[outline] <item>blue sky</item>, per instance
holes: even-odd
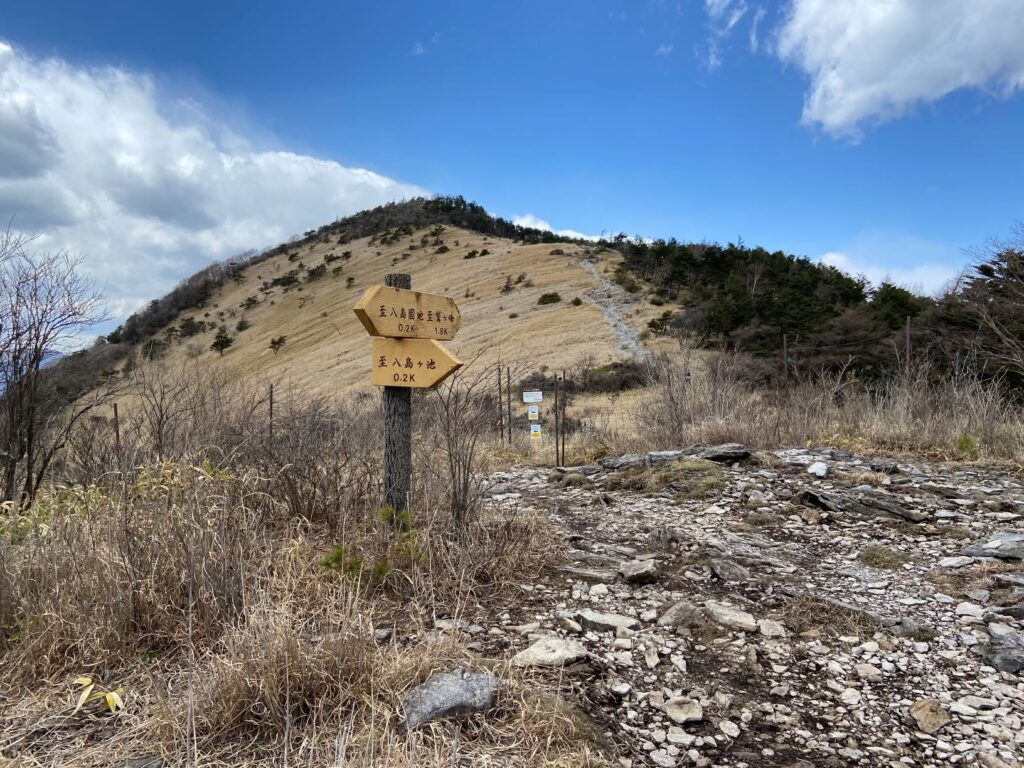
[[[663,0],[539,2],[135,2],[6,3],[0,24],[0,215],[42,235],[41,245],[72,247],[111,288],[115,314],[123,314],[209,261],[249,247],[260,247],[378,201],[423,192],[463,194],[498,214],[590,234],[612,231],[695,240],[746,241],[934,290],[968,261],[964,249],[1006,231],[1023,216],[1024,117],[1024,4],[1016,0],[783,0]]]

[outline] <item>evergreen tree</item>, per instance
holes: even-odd
[[[228,333],[226,329],[222,327],[218,331],[211,345],[210,349],[217,352],[222,356],[225,350],[229,348],[233,343],[233,339]]]

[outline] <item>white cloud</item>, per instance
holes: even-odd
[[[695,50],[706,68],[710,71],[715,71],[722,63],[722,46],[733,30],[749,11],[749,7],[745,0],[705,0],[705,11],[709,19],[709,35],[705,42]]]
[[[426,54],[426,49],[422,42],[415,42],[411,51],[411,55],[416,56],[420,56]]]
[[[512,220],[515,225],[549,231],[563,237],[596,241],[600,239],[600,236],[588,235],[571,229],[554,230],[549,222],[534,215],[529,213],[521,215],[514,216]]]
[[[801,118],[806,125],[819,125],[831,134],[856,136],[863,123],[896,118],[917,104],[934,101],[958,89],[975,88],[1008,95],[1024,87],[1024,3],[1020,0],[793,0],[778,32],[777,54],[783,61],[794,64],[811,79]]]
[[[670,43],[664,43],[659,45],[655,52],[655,55],[661,57],[666,57],[670,55],[674,47],[674,45]]]
[[[748,35],[750,51],[757,54],[759,48],[759,27],[766,14],[764,7],[758,7],[753,17]]]
[[[163,96],[154,78],[117,68],[82,68],[57,59],[38,60],[0,41],[0,216],[4,224],[12,217],[18,230],[43,234],[36,244],[45,250],[64,247],[85,257],[85,267],[104,285],[112,314],[119,319],[146,301],[162,295],[178,281],[210,262],[250,248],[271,245],[338,217],[387,201],[424,194],[420,188],[362,169],[291,152],[256,149],[194,103]]]
[[[946,264],[936,262],[922,263],[904,267],[893,267],[872,259],[861,259],[844,252],[832,251],[822,255],[818,260],[823,264],[832,266],[854,276],[863,275],[875,287],[884,282],[889,282],[926,295],[938,295],[960,272]]]

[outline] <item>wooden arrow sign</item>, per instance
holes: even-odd
[[[446,296],[378,285],[368,288],[353,310],[370,335],[381,337],[449,340],[453,338],[461,326],[461,315],[453,299]]]
[[[434,340],[412,339],[374,338],[373,343],[372,384],[379,386],[422,388],[433,388],[461,367],[462,363],[443,346]]]

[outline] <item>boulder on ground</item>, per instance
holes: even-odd
[[[656,562],[652,559],[646,560],[637,560],[625,561],[620,564],[618,569],[624,580],[629,583],[636,584],[651,584],[656,582],[660,578],[660,573]]]
[[[937,700],[932,698],[923,698],[916,701],[910,706],[910,714],[920,730],[927,734],[934,734],[951,721],[949,714],[945,711]]]
[[[448,672],[436,674],[410,692],[403,701],[402,708],[404,719],[403,728],[411,732],[427,722],[484,711],[493,706],[499,682],[497,677],[488,673],[473,673],[461,667]]]
[[[1003,559],[1024,559],[1024,531],[1006,531],[990,536],[983,540],[964,548],[961,552],[962,555],[972,557],[987,557]]]

